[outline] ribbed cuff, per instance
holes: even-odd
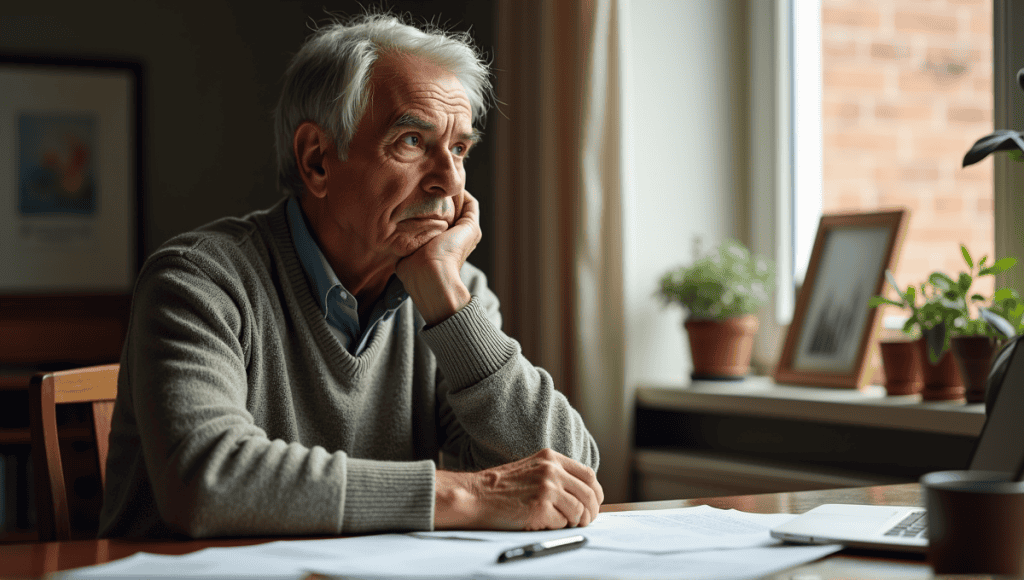
[[[434,461],[398,462],[357,459],[349,457],[346,466],[346,481],[342,533],[355,533],[393,531],[423,531],[433,529],[435,466]]]
[[[518,353],[518,344],[494,326],[481,307],[478,298],[474,295],[469,304],[447,319],[428,329],[423,330],[421,334],[437,358],[439,367],[455,390],[476,383],[498,371],[511,358]]]

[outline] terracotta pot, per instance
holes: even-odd
[[[923,401],[937,401],[964,400],[966,388],[951,351],[946,351],[941,357],[938,364],[931,364],[928,354],[926,341],[923,337],[914,343],[918,345],[924,382],[921,392]]]
[[[684,325],[688,335],[693,364],[693,372],[692,376],[695,380],[708,379],[741,379],[749,372],[754,336],[759,326],[759,321],[753,314],[719,321],[711,320],[687,320]]]
[[[881,341],[880,346],[883,366],[886,379],[885,386],[888,395],[909,395],[918,393],[922,390],[924,382],[920,358],[919,348],[915,342],[905,341]]]
[[[968,403],[984,402],[986,393],[986,386],[993,356],[998,348],[998,344],[994,338],[983,336],[960,336],[951,338],[951,349],[960,372],[966,384],[966,399]]]

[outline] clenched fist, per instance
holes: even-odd
[[[592,469],[551,449],[544,449],[524,459],[478,472],[466,473],[438,471],[436,477],[435,529],[454,529],[537,530],[587,526],[597,515],[604,498],[603,490]]]

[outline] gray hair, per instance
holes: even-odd
[[[391,14],[367,14],[345,23],[335,20],[317,29],[306,41],[291,61],[286,71],[281,95],[276,108],[274,124],[279,186],[285,194],[297,195],[304,187],[294,154],[293,143],[295,131],[302,122],[311,121],[329,133],[335,141],[339,159],[346,160],[349,145],[370,99],[370,79],[373,66],[380,54],[392,51],[423,58],[450,71],[459,80],[469,99],[475,124],[482,125],[493,96],[489,67],[472,43],[469,34],[444,31],[429,24],[417,29]]]

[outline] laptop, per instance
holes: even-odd
[[[790,542],[810,544],[825,544],[840,543],[848,547],[910,552],[925,552],[928,546],[925,509],[920,507],[826,504],[815,508],[771,530],[771,537]],[[1019,481],[1024,475],[1024,351],[1023,337],[1017,337],[998,354],[989,377],[989,387],[995,398],[989,401],[987,418],[974,450],[969,466],[970,470],[1012,472]]]

